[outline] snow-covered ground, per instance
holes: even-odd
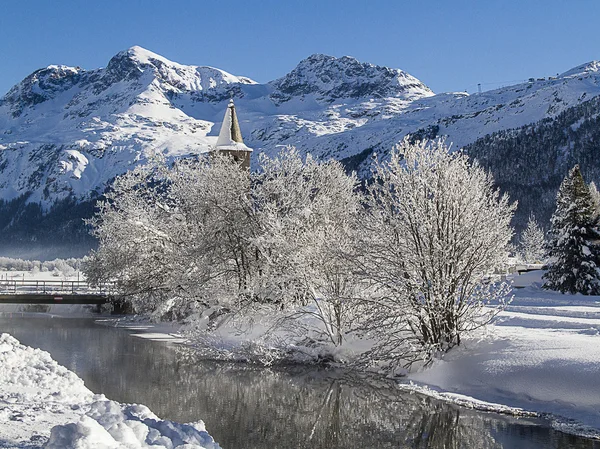
[[[500,412],[517,414],[531,412],[548,416],[558,430],[600,439],[600,296],[565,295],[541,290],[541,271],[535,271],[515,278],[515,285],[527,287],[514,289],[514,299],[509,307],[498,316],[496,323],[479,336],[468,339],[457,349],[452,351],[429,368],[410,375],[405,387],[468,406]]]
[[[143,405],[121,404],[107,399],[102,395],[96,395],[86,388],[82,380],[73,373],[55,362],[47,352],[22,345],[8,334],[0,334],[0,447],[21,448],[45,447],[49,449],[80,448],[139,448],[190,449],[197,448],[216,449],[220,447],[206,431],[203,422],[184,424],[161,420]]]
[[[0,257],[0,291],[3,285],[3,281],[84,281],[85,277],[78,268],[81,263],[81,259],[58,259],[44,262],[19,259],[13,259],[6,257]]]
[[[161,420],[143,405],[120,404],[88,390],[78,376],[56,363],[47,352],[24,346],[8,334],[0,334],[0,447],[30,448],[43,447],[58,449],[67,447],[88,448],[145,448],[190,449],[195,448],[218,449],[218,445],[206,431],[202,422],[182,424]],[[35,280],[39,281],[74,280],[83,280],[83,276],[76,270],[64,263],[49,262],[30,270],[17,270],[0,267],[0,280]],[[88,306],[56,304],[49,306],[49,315],[89,316]],[[21,313],[28,305],[6,304],[0,306],[0,312]],[[168,328],[164,326],[159,329],[165,336]],[[145,338],[153,338],[154,334],[142,333]],[[139,326],[139,331],[146,330],[149,326]]]

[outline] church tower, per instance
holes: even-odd
[[[250,166],[250,156],[252,149],[246,146],[243,141],[233,100],[230,100],[227,108],[214,151],[215,153],[226,154],[232,156],[234,160],[241,163],[242,168],[249,170]]]

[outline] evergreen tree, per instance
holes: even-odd
[[[600,293],[600,277],[597,264],[598,248],[596,242],[599,236],[595,224],[595,207],[590,189],[585,183],[577,164],[564,179],[557,194],[556,209],[551,220],[549,251],[551,259],[547,272],[544,276],[545,281],[544,288],[555,290],[565,293],[580,293],[588,295]]]
[[[593,213],[592,220],[595,227],[596,234],[600,236],[600,193],[597,188],[595,183],[593,181],[589,183],[589,188],[592,200],[593,208]],[[600,242],[597,238],[594,242],[598,250],[595,255],[596,257],[596,265],[600,268]]]
[[[546,250],[545,251],[546,243],[543,229],[538,224],[533,214],[531,214],[528,221],[526,229],[522,232],[520,242],[522,257],[525,263],[540,263],[544,261]]]
[[[594,209],[593,217],[594,221],[598,222],[600,219],[600,193],[597,188],[596,184],[592,181],[589,186],[589,188],[591,196]]]

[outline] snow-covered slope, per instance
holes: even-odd
[[[556,115],[562,111],[600,93],[600,63],[592,62],[573,69],[555,78],[530,82],[470,96],[465,93],[434,94],[424,83],[402,71],[360,62],[353,58],[313,55],[300,62],[296,68],[282,78],[263,84],[210,67],[180,65],[138,46],[116,54],[103,69],[87,70],[62,66],[52,66],[36,71],[10,90],[0,101],[0,199],[9,200],[31,191],[30,201],[40,202],[46,206],[71,195],[83,199],[103,190],[109,181],[157,151],[175,157],[205,152],[214,144],[227,102],[234,97],[245,143],[256,151],[273,153],[282,145],[295,145],[302,151],[326,158],[351,159],[357,167],[373,151],[384,152],[408,133],[423,137],[445,135],[459,147],[494,131],[517,127]]]
[[[105,69],[86,71],[80,68],[53,66],[36,71],[10,90],[0,103],[0,198],[9,199],[29,191],[33,192],[31,200],[50,204],[71,194],[85,198],[94,190],[102,191],[108,181],[156,151],[175,156],[206,151],[215,139],[206,136],[214,123],[192,117],[175,106],[170,99],[184,92],[200,98],[206,93],[221,98],[229,98],[231,90],[255,82],[214,68],[179,65],[139,47],[134,47],[113,57]]]
[[[551,79],[524,83],[473,95],[462,93],[445,93],[416,100],[387,120],[372,122],[343,134],[337,134],[318,139],[303,145],[315,152],[342,159],[353,155],[364,149],[370,149],[380,153],[389,151],[390,147],[407,134],[413,134],[422,138],[426,137],[447,136],[447,140],[453,143],[455,148],[459,148],[495,131],[518,127],[550,117],[555,117],[564,110],[600,94],[600,65],[596,65],[596,71],[584,71],[594,65],[581,66],[582,72],[572,73]]]

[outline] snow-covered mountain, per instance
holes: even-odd
[[[138,46],[114,55],[105,68],[92,70],[62,66],[52,66],[36,71],[11,89],[0,101],[0,199],[8,201],[25,194],[29,195],[28,201],[41,203],[45,208],[68,197],[85,200],[103,191],[112,178],[144,160],[153,152],[163,152],[172,158],[204,152],[214,145],[227,102],[234,97],[246,145],[255,148],[254,154],[274,152],[283,145],[294,145],[303,151],[325,158],[342,159],[362,170],[370,152],[385,153],[406,134],[427,137],[446,135],[458,148],[492,132],[521,126],[551,117],[600,93],[600,63],[594,62],[580,66],[553,78],[533,81],[469,96],[465,93],[444,93],[436,95],[422,82],[403,71],[360,62],[353,58],[312,55],[282,78],[263,84],[210,67],[180,65]]]
[[[110,179],[125,171],[152,151],[167,151],[171,156],[204,151],[212,141],[206,136],[214,123],[190,116],[172,104],[171,98],[183,93],[200,98],[207,94],[226,98],[241,86],[254,84],[252,80],[235,76],[215,68],[178,65],[137,46],[113,56],[106,68],[89,71],[62,66],[52,66],[36,71],[10,90],[0,103],[0,198],[10,199],[26,192],[33,192],[29,200],[49,204],[72,194],[85,199],[94,190],[102,191]]]

